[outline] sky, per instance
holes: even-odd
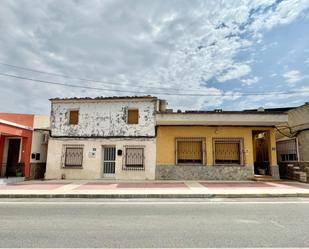
[[[0,112],[10,112],[48,114],[50,110],[49,98],[64,97],[143,95],[150,94],[167,100],[170,108],[186,110],[211,110],[219,108],[225,110],[239,110],[262,107],[268,108],[273,107],[297,106],[309,101],[309,0],[288,0],[284,1],[272,0],[211,0],[91,0],[87,1],[77,0],[53,1],[1,0],[0,11]]]

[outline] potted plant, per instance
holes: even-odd
[[[15,172],[16,176],[17,177],[21,177],[23,175],[22,170],[23,163],[21,162],[22,163],[17,163]]]

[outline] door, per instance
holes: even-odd
[[[9,143],[7,159],[6,172],[6,176],[16,176],[16,171],[17,165],[19,161],[20,143],[20,139],[9,139]]]
[[[103,147],[103,177],[114,177],[115,175],[115,166],[116,148],[114,147]]]

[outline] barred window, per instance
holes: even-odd
[[[296,161],[298,160],[297,155],[297,144],[296,139],[288,139],[290,140],[278,141],[276,145],[277,149],[277,153],[278,161],[281,162],[292,161]]]
[[[64,163],[64,167],[82,167],[83,157],[83,146],[66,146],[65,148]]]
[[[242,154],[241,156],[242,141],[241,139],[227,138],[221,138],[219,139],[214,139],[213,145],[214,147],[214,163],[217,164],[233,164],[242,165]]]
[[[203,154],[204,140],[201,138],[177,138],[176,141],[176,163],[179,164],[203,164],[203,158],[204,152]]]
[[[142,147],[126,147],[125,150],[125,168],[123,169],[136,170],[143,170],[144,168],[144,148]]]

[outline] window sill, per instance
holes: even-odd
[[[206,164],[196,163],[177,163],[176,166],[193,166],[191,167],[198,166],[208,166]]]
[[[123,167],[123,171],[145,171],[145,167],[125,167],[127,166]]]
[[[66,166],[62,167],[62,169],[83,169],[83,167],[81,166]]]
[[[212,166],[220,166],[218,167],[223,166],[230,167],[234,166],[241,167],[245,167],[245,165],[241,164],[215,164]]]

